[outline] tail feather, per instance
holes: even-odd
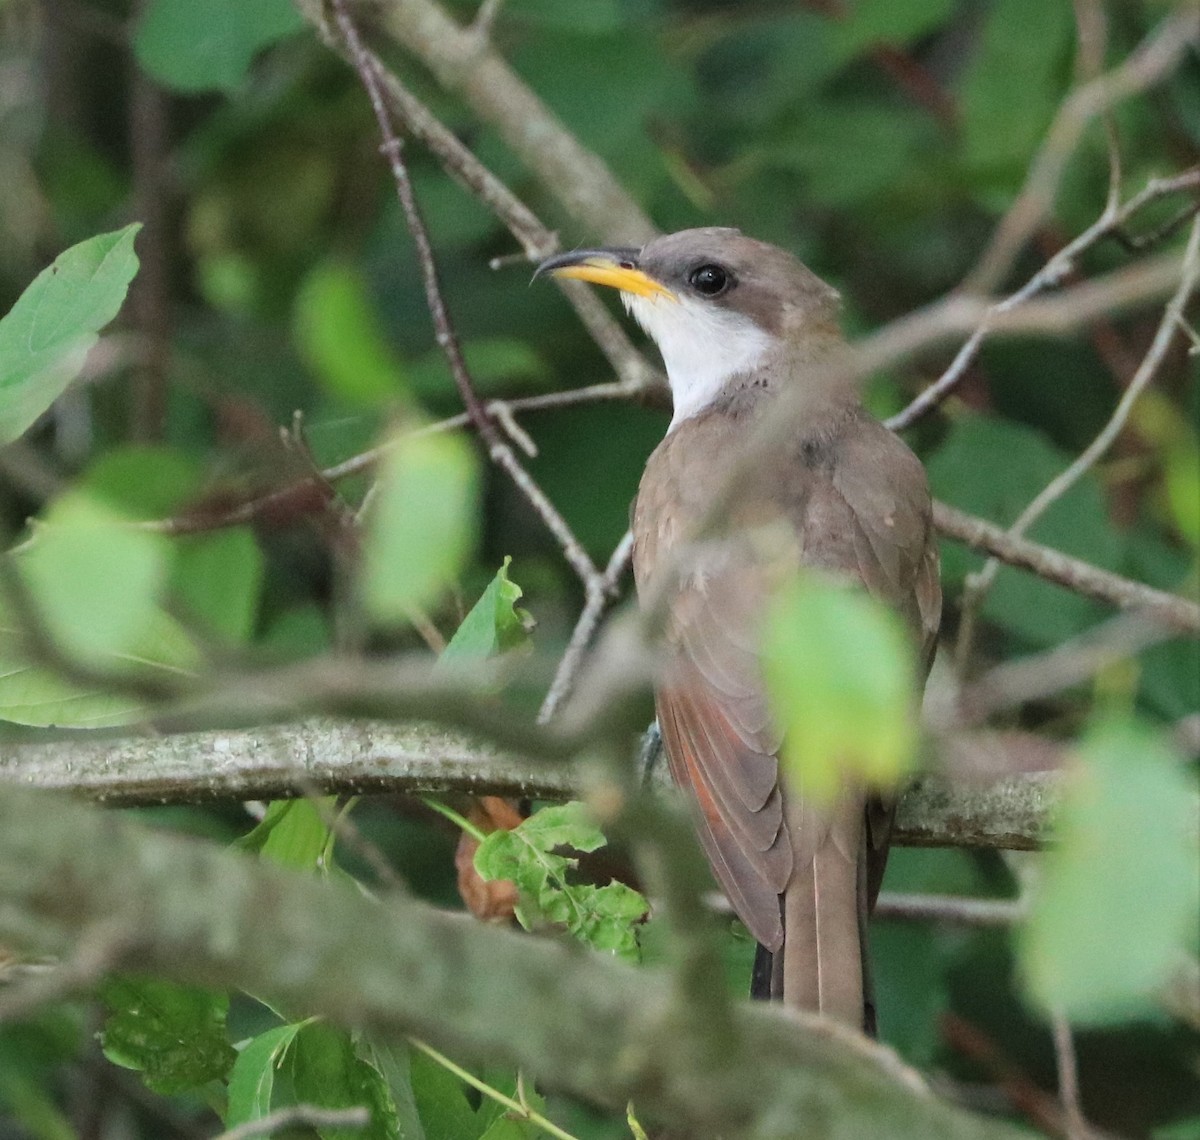
[[[864,1027],[868,1022],[864,958],[865,880],[864,817],[861,803],[843,802],[822,824],[820,837],[813,834],[814,817],[809,813],[792,833],[797,847],[794,871],[781,900],[785,943],[780,951],[771,956],[769,994],[793,1008],[815,1011],[850,1025]],[[765,988],[758,979],[759,992]]]

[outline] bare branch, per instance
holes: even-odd
[[[240,800],[269,800],[312,794],[404,793],[413,795],[464,792],[562,801],[583,795],[582,775],[574,768],[531,757],[517,749],[505,751],[474,738],[425,723],[394,724],[376,721],[316,718],[242,730],[212,730],[127,737],[76,732],[48,741],[7,744],[0,758],[0,783],[69,792],[112,806]],[[926,775],[902,797],[892,841],[901,845],[1030,848],[1038,846],[1057,795],[1053,773],[971,782]],[[987,736],[958,738],[954,748],[989,748]],[[1009,764],[1007,752],[998,767]]]
[[[367,1107],[340,1108],[334,1109],[304,1104],[299,1104],[276,1110],[259,1119],[251,1121],[221,1133],[215,1140],[249,1140],[270,1135],[286,1128],[305,1126],[316,1129],[353,1128],[366,1128],[370,1123],[370,1113]]]
[[[1008,529],[1010,537],[1021,537],[1039,518],[1089,471],[1114,443],[1127,422],[1135,402],[1157,373],[1180,326],[1184,311],[1200,278],[1200,216],[1194,222],[1185,253],[1179,284],[1174,294],[1166,306],[1151,345],[1108,421],[1089,446],[1030,502]],[[956,655],[961,665],[969,659],[971,642],[979,609],[998,572],[1000,562],[993,556],[968,581],[962,601],[962,618]]]
[[[1030,570],[1045,579],[1084,595],[1125,609],[1138,608],[1181,633],[1200,633],[1200,606],[1189,600],[1128,579],[1024,538],[1014,538],[1003,528],[935,500],[933,517],[936,529],[942,534],[1000,559],[1007,564]]]
[[[632,533],[627,531],[615,549],[601,578],[589,592],[585,604],[561,659],[553,681],[539,712],[538,723],[546,723],[551,719],[562,700],[569,695],[577,677],[587,649],[603,614],[612,599],[632,555]]]
[[[1167,76],[1198,33],[1197,14],[1192,5],[1187,5],[1165,18],[1159,27],[1114,70],[1079,87],[1063,103],[1041,149],[1030,168],[1024,187],[996,230],[991,243],[965,285],[967,292],[986,293],[995,287],[1005,275],[1020,248],[1052,206],[1066,163],[1090,121],[1130,95],[1146,90]]]
[[[952,925],[1008,928],[1021,922],[1025,916],[1024,908],[1018,900],[990,899],[944,895],[914,894],[884,891],[879,894],[873,913],[875,920],[893,920],[942,923]]]

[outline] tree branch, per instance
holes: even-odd
[[[0,799],[0,938],[22,951],[66,954],[82,933],[100,922],[119,922],[132,940],[116,964],[178,981],[248,990],[278,1007],[303,1009],[391,1042],[416,1035],[454,1056],[517,1065],[546,1084],[620,1111],[632,1099],[644,1118],[698,1136],[779,1137],[783,1121],[820,1120],[826,1140],[855,1140],[874,1135],[955,1140],[1016,1140],[1016,1130],[941,1103],[893,1053],[817,1018],[741,1002],[731,1011],[736,1033],[722,1056],[707,1064],[680,1041],[668,987],[660,971],[634,968],[574,947],[462,921],[415,900],[396,897],[382,906],[348,887],[297,874],[194,840],[149,832],[120,817],[26,790],[7,789]]]
[[[7,744],[0,756],[0,784],[71,792],[110,806],[281,798],[312,793],[492,794],[563,801],[586,793],[578,768],[528,759],[456,732],[428,725],[317,718],[242,730],[213,730],[119,738],[78,732],[47,741]],[[1033,848],[1042,842],[1057,795],[1053,774],[1010,777],[989,783],[955,781],[935,776],[922,777],[901,799],[892,841],[901,845]]]

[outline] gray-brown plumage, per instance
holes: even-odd
[[[890,824],[888,807],[849,785],[833,807],[818,808],[779,776],[780,737],[769,713],[758,653],[762,616],[771,586],[796,566],[814,567],[860,584],[905,616],[926,666],[932,655],[941,609],[937,554],[931,530],[929,493],[921,464],[900,440],[862,410],[855,392],[821,364],[842,348],[835,293],[788,253],[728,229],[700,229],[661,237],[639,250],[581,251],[551,259],[542,269],[614,286],[662,350],[676,405],[671,430],[647,462],[633,513],[634,570],[641,599],[669,598],[669,666],[655,694],[659,723],[672,776],[695,799],[700,839],[736,913],[771,957],[758,985],[788,1003],[871,1028],[863,925],[881,880]],[[786,389],[798,429],[784,448],[742,478],[719,533],[696,541],[741,446]]]

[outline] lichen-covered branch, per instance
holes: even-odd
[[[460,792],[561,800],[583,794],[578,771],[569,766],[522,759],[459,734],[424,724],[396,725],[382,722],[315,719],[243,730],[193,732],[117,739],[77,733],[43,743],[8,744],[0,752],[0,783],[69,792],[112,805],[127,805],[281,798],[310,792],[354,794],[370,791],[414,794]],[[1042,840],[1056,796],[1054,775],[1022,776],[987,782],[952,783],[947,777],[924,776],[901,800],[893,841],[906,845],[1034,848]]]

